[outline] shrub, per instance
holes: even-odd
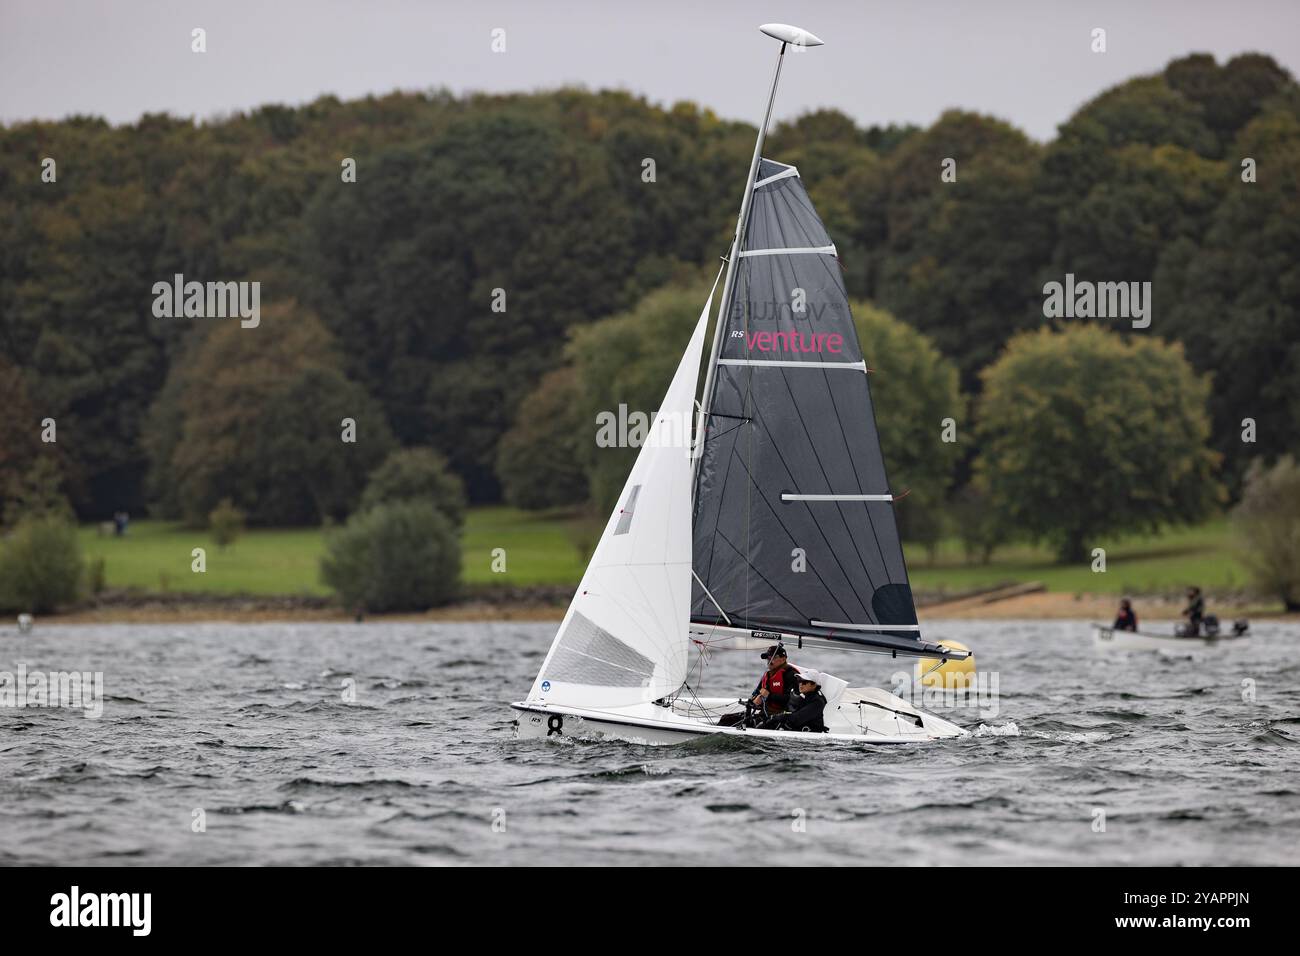
[[[425,501],[446,517],[455,530],[459,530],[463,525],[466,506],[464,486],[460,479],[449,470],[446,459],[429,448],[408,448],[393,452],[371,474],[361,498],[360,510],[368,510],[381,505],[409,501]]]
[[[329,533],[321,566],[322,580],[335,591],[346,608],[375,612],[423,610],[449,601],[458,589],[460,569],[460,542],[448,517],[427,501],[409,500],[377,505],[354,515],[343,527]]]
[[[41,613],[52,611],[59,605],[76,600],[83,569],[83,563],[76,527],[72,522],[56,515],[24,518],[9,537],[0,544],[0,605],[8,610]]]
[[[234,505],[230,498],[225,498],[209,513],[209,526],[213,540],[223,550],[243,534],[245,524],[245,513]]]
[[[1300,467],[1291,456],[1285,456],[1271,468],[1266,469],[1258,460],[1252,463],[1247,473],[1242,500],[1233,513],[1234,522],[1241,541],[1243,559],[1260,591],[1282,600],[1288,611],[1300,611]]]

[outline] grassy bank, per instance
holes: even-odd
[[[170,522],[135,521],[124,537],[100,536],[97,526],[84,526],[79,532],[87,559],[103,558],[106,585],[111,588],[134,588],[152,592],[245,593],[259,595],[326,595],[329,590],[319,581],[319,561],[325,547],[322,529],[251,529],[227,549],[219,549],[206,531],[188,529]],[[585,535],[593,543],[598,532],[574,515],[535,515],[506,508],[476,508],[468,513],[463,541],[463,580],[469,584],[499,583],[517,586],[576,583],[585,565],[585,554],[578,551]],[[192,548],[206,549],[206,573],[191,571]],[[492,572],[493,549],[505,548],[506,572]]]
[[[1107,572],[1094,574],[1088,565],[1056,565],[1049,550],[1028,546],[1005,547],[986,565],[967,563],[958,542],[943,542],[932,562],[923,548],[909,547],[908,556],[913,585],[919,591],[961,592],[1002,583],[1038,581],[1057,592],[1106,594],[1170,592],[1195,582],[1212,591],[1235,591],[1244,587],[1248,578],[1235,553],[1227,521],[1218,520],[1197,527],[1101,543],[1107,550]],[[87,558],[104,558],[107,587],[134,588],[152,592],[245,593],[259,595],[322,595],[329,592],[319,581],[319,559],[324,548],[321,529],[253,529],[225,550],[217,548],[206,531],[193,531],[168,522],[139,521],[121,538],[100,536],[93,525],[80,529]],[[502,507],[472,509],[467,517],[463,547],[463,581],[473,585],[576,585],[599,529],[571,513],[537,515]],[[196,547],[206,548],[207,573],[191,572],[191,550]],[[505,549],[506,572],[493,573],[493,549]]]
[[[932,562],[923,547],[908,547],[909,569],[914,589],[956,592],[1006,582],[1040,581],[1051,591],[1069,593],[1120,594],[1146,594],[1179,591],[1192,583],[1214,592],[1239,591],[1248,585],[1248,575],[1237,554],[1229,523],[1223,518],[1199,526],[1169,530],[1157,535],[1143,535],[1096,542],[1106,553],[1106,573],[1092,572],[1090,562],[1077,565],[1057,564],[1051,550],[1027,545],[1008,546],[998,550],[988,565],[968,564],[958,542],[943,542]]]

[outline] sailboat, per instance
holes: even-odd
[[[1243,621],[1235,624],[1231,632],[1219,633],[1217,619],[1213,633],[1207,632],[1192,636],[1185,636],[1175,633],[1162,634],[1147,632],[1120,630],[1106,624],[1094,622],[1091,626],[1095,647],[1104,650],[1132,651],[1153,650],[1184,651],[1197,648],[1205,649],[1223,646],[1227,643],[1241,641],[1250,637],[1247,623]]]
[[[763,158],[762,149],[787,48],[821,46],[820,38],[787,24],[764,24],[759,30],[780,42],[777,65],[744,190],[700,402],[694,401],[716,279],[637,459],[526,699],[512,704],[518,737],[598,736],[646,744],[670,744],[721,733],[806,742],[839,741],[900,744],[962,736],[966,731],[888,692],[820,673],[826,733],[763,729],[735,720],[746,708],[742,698],[699,696],[690,679],[692,649],[749,648],[784,642],[795,659],[814,649],[847,649],[907,658],[964,659],[969,653],[921,638],[871,404],[867,367],[857,338],[835,249],[794,166]]]

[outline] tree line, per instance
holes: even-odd
[[[594,411],[616,408],[622,393],[652,411],[673,361],[644,329],[658,312],[669,326],[727,244],[754,131],[688,102],[663,108],[624,92],[569,90],[513,95],[394,94],[343,103],[330,96],[298,108],[275,106],[203,122],[155,114],[117,128],[90,116],[0,129],[0,495],[11,502],[40,458],[82,518],[101,519],[122,508],[201,522],[227,498],[257,524],[308,524],[344,518],[358,507],[368,476],[397,448],[430,448],[445,458],[474,503],[509,499],[527,508],[609,497],[627,453],[593,447]],[[1100,374],[1118,373],[1110,411],[1177,419],[1202,407],[1206,420],[1182,424],[1188,486],[1159,485],[1144,513],[1157,521],[1239,495],[1247,467],[1300,449],[1300,109],[1296,81],[1269,57],[1246,53],[1223,64],[1197,53],[1107,91],[1082,107],[1043,145],[996,118],[952,110],[928,127],[861,128],[837,111],[811,112],[771,132],[767,155],[797,165],[839,250],[868,353],[879,347],[905,372],[875,379],[883,430],[918,415],[932,448],[940,407],[951,407],[965,440],[914,463],[903,460],[915,443],[894,441],[896,468],[925,497],[956,505],[1010,480],[996,466],[1029,440],[1009,425],[1025,397],[1057,381],[1038,335],[1080,335]],[[1043,315],[1044,286],[1069,274],[1090,281],[1151,282],[1153,322],[1142,330],[1111,322],[1118,345]],[[231,319],[158,317],[151,308],[155,282],[186,279],[260,282],[264,319],[252,330]],[[1020,383],[987,377],[1017,342]],[[897,383],[930,364],[925,388],[911,395]],[[1097,412],[1070,412],[1095,439]],[[925,507],[902,517],[924,539]],[[1061,374],[1085,361],[1055,354]],[[45,420],[57,427],[57,442],[41,440]]]

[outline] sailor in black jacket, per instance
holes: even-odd
[[[824,722],[824,712],[827,702],[821,691],[819,679],[822,674],[807,668],[800,670],[799,685],[799,697],[791,699],[791,712],[777,716],[762,724],[762,729],[773,729],[818,732],[827,732],[827,727]]]

